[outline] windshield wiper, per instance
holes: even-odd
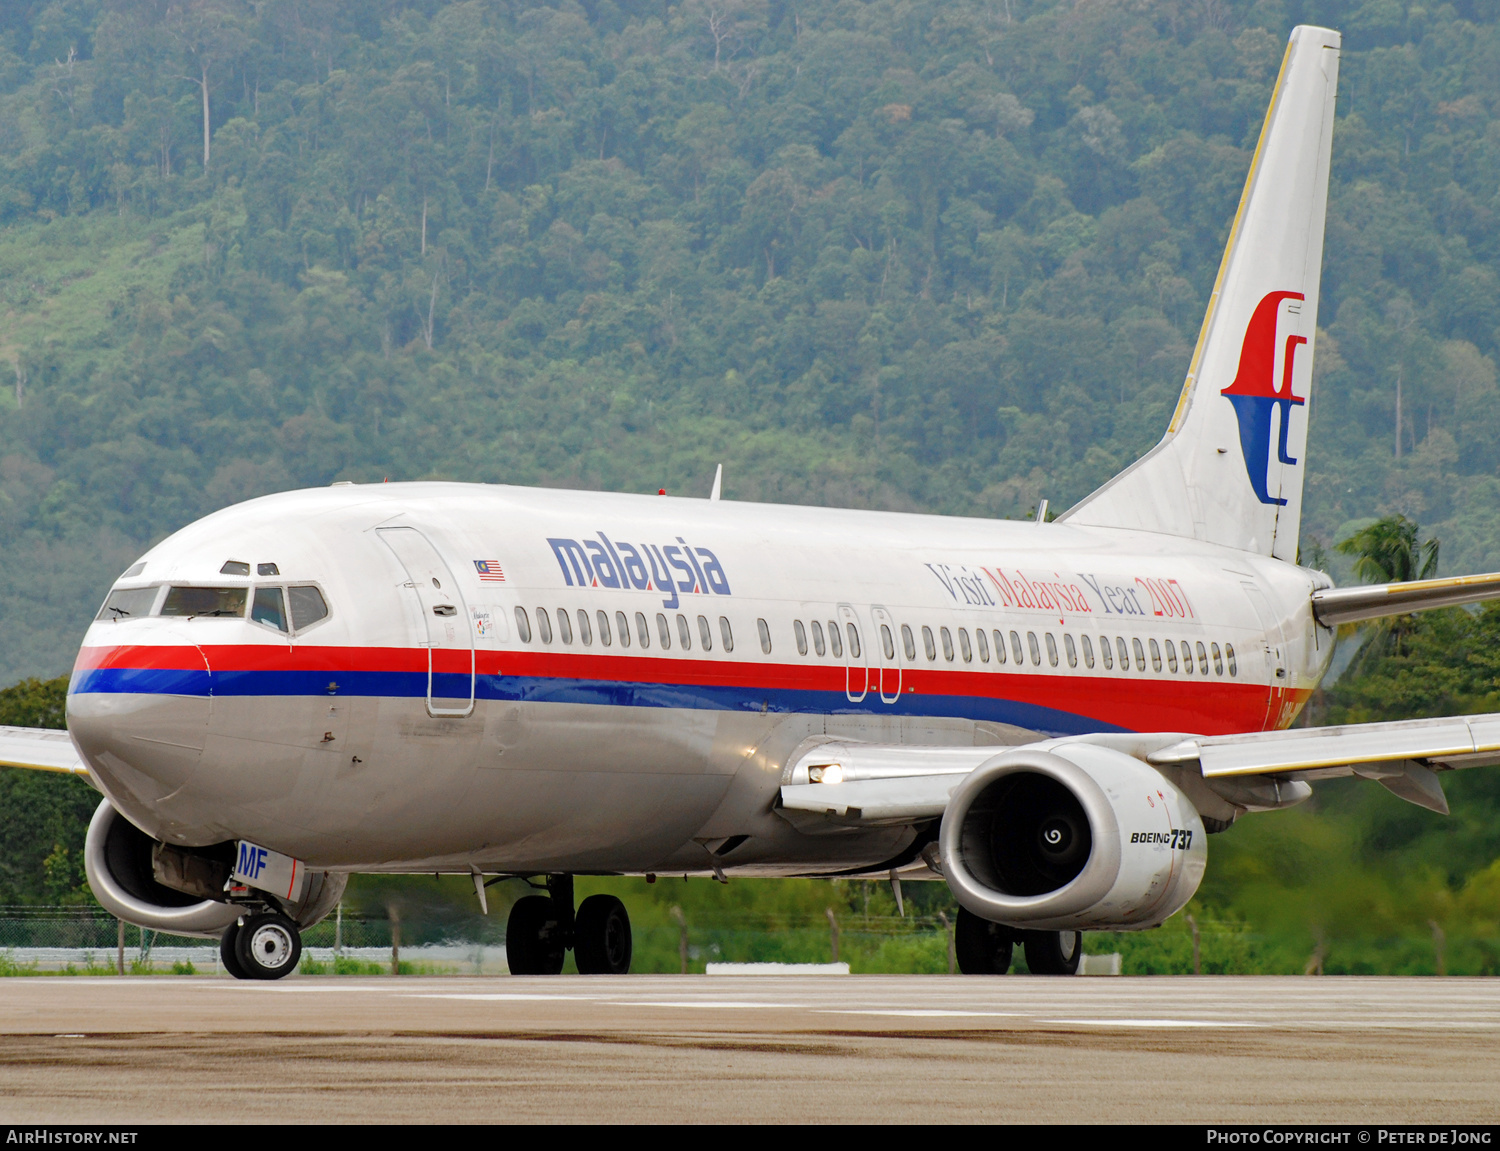
[[[127,616],[133,614],[128,610],[118,606],[110,605],[108,610],[115,612],[119,616]]]

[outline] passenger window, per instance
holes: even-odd
[[[1100,650],[1104,667],[1107,670],[1113,670],[1114,666],[1114,662],[1112,652],[1112,646],[1109,637],[1101,637]]]
[[[712,650],[712,635],[709,623],[705,616],[700,615],[697,617],[701,649],[706,652]]]
[[[544,644],[551,644],[553,638],[550,619],[547,609],[538,606],[537,613],[538,636]]]
[[[1160,673],[1162,669],[1162,657],[1159,644],[1155,638],[1150,638],[1149,645],[1152,665],[1155,672]]]
[[[853,623],[846,623],[850,655],[850,659],[856,659],[861,657],[861,645],[858,631],[856,627]]]
[[[282,589],[278,587],[260,587],[255,590],[251,608],[251,619],[284,632],[288,631]]]
[[[1168,639],[1165,644],[1167,663],[1170,672],[1175,674],[1178,670],[1178,662],[1175,643]]]
[[[880,626],[882,645],[886,660],[891,661],[895,660],[895,649],[894,638],[888,625],[882,623]]]
[[[1225,643],[1225,651],[1230,677],[1237,677],[1237,663],[1235,653],[1232,644]]]
[[[566,609],[557,609],[557,629],[559,637],[562,643],[570,645],[573,641],[573,635],[572,626],[569,614]],[[586,613],[581,613],[585,627],[587,624],[587,618]]]
[[[1087,635],[1083,635],[1081,639],[1084,661],[1086,668],[1091,669],[1095,668],[1095,657],[1091,638]]]
[[[934,636],[929,626],[923,625],[922,632],[924,647],[926,656],[929,661],[934,661],[936,658],[936,648]]]
[[[734,645],[731,627],[727,617],[719,617],[720,632],[723,650],[727,653],[732,652]],[[704,648],[708,648],[707,643]]]
[[[1045,635],[1045,639],[1049,663],[1053,667],[1058,666],[1059,660],[1058,648],[1056,642],[1052,633],[1048,632]]]
[[[596,612],[599,639],[603,646],[610,646],[612,641],[610,623],[608,613],[601,609]]]
[[[1212,643],[1211,648],[1215,672],[1216,675],[1222,676],[1224,671],[1223,666],[1220,649],[1218,643]]]
[[[904,652],[907,660],[914,662],[916,658],[916,651],[914,635],[909,625],[902,624],[901,630]]]
[[[1116,648],[1119,659],[1120,669],[1123,671],[1128,671],[1130,666],[1130,658],[1125,638],[1116,636]]]
[[[660,645],[663,650],[670,650],[672,645],[670,627],[666,616],[662,613],[656,613],[657,631]]]
[[[757,620],[757,626],[761,648],[764,654],[770,654],[772,651],[772,642],[770,630],[767,621],[762,618]]]
[[[1072,668],[1076,668],[1078,660],[1076,646],[1073,638],[1070,633],[1064,633],[1064,646],[1068,664]]]
[[[988,644],[985,629],[976,627],[975,638],[981,662],[988,663],[990,658]]]
[[[688,622],[684,614],[679,613],[676,617],[679,644],[684,651],[691,650],[691,634]]]
[[[1017,631],[1012,630],[1010,633],[1011,647],[1014,661],[1018,666],[1024,665],[1024,660],[1022,644],[1021,640]]]
[[[939,632],[941,638],[943,653],[945,660],[949,662],[953,661],[955,656],[952,636],[948,627],[940,627]]]
[[[1183,669],[1185,674],[1190,675],[1193,673],[1193,656],[1191,647],[1187,641],[1181,641],[1180,645]]]
[[[172,587],[168,592],[160,615],[179,617],[244,617],[248,588]]]
[[[531,643],[531,628],[528,614],[523,607],[518,606],[513,609],[518,635],[523,643]]]
[[[993,634],[996,662],[1003,665],[1007,662],[1007,651],[1004,638],[1000,631],[996,629]]]
[[[1146,661],[1144,649],[1139,637],[1135,637],[1132,641],[1134,651],[1137,670],[1142,673],[1145,671]]]
[[[837,658],[842,658],[843,654],[843,650],[842,641],[837,623],[833,621],[829,621],[828,626],[828,635],[833,656]]]
[[[154,587],[115,590],[110,593],[96,618],[102,620],[122,621],[144,617],[148,615],[153,605],[159,589]]]
[[[808,654],[808,643],[806,630],[801,620],[794,620],[794,634],[797,650],[800,655],[805,656]]]
[[[319,589],[314,586],[293,586],[288,589],[288,597],[292,627],[298,632],[329,616],[329,609]]]
[[[617,611],[615,616],[616,630],[622,647],[630,647],[631,637],[629,623],[624,611]]]
[[[815,620],[811,622],[811,627],[815,652],[818,657],[822,657],[826,655],[826,648],[822,626],[819,621]]]
[[[1197,641],[1196,646],[1200,674],[1204,676],[1208,676],[1208,658],[1205,646],[1202,641]]]
[[[958,631],[959,649],[964,662],[968,663],[972,662],[972,652],[969,635],[966,629],[960,628]]]
[[[579,608],[577,612],[578,620],[578,631],[580,640],[583,645],[589,646],[592,642],[592,630],[587,610]],[[560,632],[567,623],[565,612],[559,611]]]
[[[1032,632],[1027,633],[1028,646],[1031,658],[1032,666],[1041,666],[1041,657],[1039,643],[1036,633]],[[1055,654],[1052,662],[1056,662]]]
[[[648,622],[643,612],[635,612],[636,631],[639,644],[642,649],[649,649],[650,632]]]

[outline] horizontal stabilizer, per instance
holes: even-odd
[[[1312,606],[1318,621],[1328,627],[1419,611],[1479,602],[1500,597],[1500,572],[1477,575],[1320,590],[1313,595]]]
[[[68,732],[64,730],[11,727],[0,727],[0,766],[5,766],[89,776],[87,768],[78,753]]]

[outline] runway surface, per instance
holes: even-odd
[[[551,978],[296,978],[268,985],[209,978],[15,978],[0,987],[0,1120],[12,1122],[295,1121],[731,1121],[956,1121],[1474,1123],[1500,1120],[1500,980],[1341,978],[990,978],[925,976],[569,977]]]

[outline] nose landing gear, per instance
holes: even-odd
[[[298,927],[290,918],[279,912],[263,912],[245,916],[226,930],[221,938],[220,954],[226,970],[237,979],[275,980],[284,977],[296,969],[301,956],[302,944]]]
[[[561,972],[566,949],[573,948],[578,969],[581,974],[628,974],[632,955],[632,936],[628,916],[621,901],[610,895],[595,895],[586,899],[574,914],[573,907],[573,883],[571,874],[547,877],[548,895],[525,896],[512,906],[506,933],[507,961],[512,975],[553,975]]]

